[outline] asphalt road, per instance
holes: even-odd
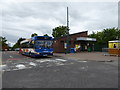
[[[59,57],[55,56],[51,57],[47,57],[33,58],[21,55],[18,52],[14,51],[10,51],[6,52],[3,52],[2,55],[2,61],[3,65],[2,70],[3,70],[2,79],[2,87],[5,88],[118,88],[118,65],[116,64],[111,64],[115,62],[113,62],[105,63],[107,62],[88,61],[64,59],[63,57]]]

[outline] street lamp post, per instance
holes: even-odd
[[[66,41],[67,45],[67,51],[65,52],[69,53],[69,18],[68,7],[67,8],[67,37]]]

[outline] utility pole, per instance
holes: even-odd
[[[68,6],[67,8],[67,37],[66,41],[67,45],[67,53],[69,53],[69,17]]]
[[[69,14],[68,10],[68,6],[67,8],[67,30],[69,35],[69,15],[68,14]]]

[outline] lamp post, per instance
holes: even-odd
[[[67,45],[67,51],[65,52],[69,53],[69,18],[68,7],[67,8],[67,37],[66,41]]]

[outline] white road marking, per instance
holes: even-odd
[[[36,64],[32,62],[28,63],[33,66],[36,66]]]
[[[64,62],[68,60],[60,59],[41,59],[39,60],[34,60],[37,62],[31,62],[33,61],[25,63],[25,61],[23,65],[23,63],[17,64],[18,63],[13,63],[13,66],[8,66],[4,65],[2,66],[7,68],[3,69],[3,70],[8,71],[20,70],[34,67],[35,65],[36,67],[39,61],[40,65],[41,63],[40,67],[43,67],[43,66],[41,66],[42,64],[43,63],[45,62],[47,64],[44,66],[48,67],[50,67],[54,65],[50,63],[54,63],[55,67],[56,66],[66,65],[62,62]],[[12,58],[14,57],[10,55],[10,58]],[[2,70],[2,68],[0,69]],[[9,67],[9,68],[8,69],[8,67]]]
[[[88,62],[86,61],[77,61],[80,62]]]
[[[15,66],[19,69],[25,69],[26,68],[25,65],[21,64]]]
[[[57,66],[64,65],[63,63],[56,63]]]
[[[40,60],[36,60],[36,61],[41,63],[46,62],[58,62],[55,60],[46,59],[42,59]]]
[[[64,62],[68,60],[60,59],[54,59],[58,61],[63,61]]]
[[[0,65],[0,71],[1,71],[7,68],[7,65]]]
[[[85,67],[81,67],[81,69],[85,69]]]
[[[16,70],[20,70],[18,69],[12,69],[13,71]]]
[[[12,58],[14,57],[10,55],[9,57]]]

